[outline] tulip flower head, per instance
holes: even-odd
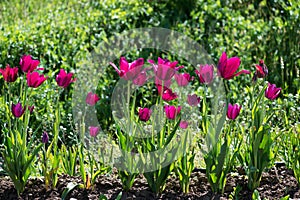
[[[122,79],[123,78],[125,80],[134,80],[142,71],[143,66],[144,64],[144,60],[143,58],[139,58],[131,63],[128,63],[125,57],[120,57],[120,61],[119,66],[120,64],[120,68],[119,70],[115,64],[110,62],[110,66],[111,64]]]
[[[241,109],[241,108],[242,107],[237,104],[232,105],[232,104],[229,103],[227,113],[227,117],[232,120],[235,120],[239,114]]]
[[[178,97],[176,93],[173,92],[171,88],[169,88],[166,86],[163,87],[162,85],[158,84],[156,84],[156,85],[158,92],[159,95],[163,97],[161,98],[165,101],[170,101],[176,99]]]
[[[147,80],[147,75],[145,71],[143,71],[138,75],[137,76],[133,81],[133,85],[134,84],[138,86],[141,86],[145,84]]]
[[[149,63],[152,64],[155,76],[159,79],[163,81],[167,81],[171,79],[175,74],[176,70],[183,67],[176,67],[176,66],[178,63],[178,61],[170,62],[169,60],[158,57],[158,64],[154,64],[156,63],[152,60],[148,60]]]
[[[145,121],[145,122],[149,120],[152,113],[152,110],[148,108],[140,108],[139,111],[138,116],[139,114],[139,118],[141,121]]]
[[[250,74],[251,72],[247,70],[241,70],[240,72],[236,73],[240,65],[240,58],[236,57],[234,57],[227,59],[227,55],[226,52],[223,52],[222,55],[219,60],[218,67],[218,75],[227,80],[232,79],[232,78],[241,74]]]
[[[17,67],[13,68],[10,68],[10,65],[7,65],[5,69],[0,69],[0,73],[2,74],[5,81],[8,82],[12,82],[16,81],[18,73],[18,69]]]
[[[275,100],[279,95],[282,89],[279,87],[278,89],[275,84],[272,84],[268,83],[268,86],[265,91],[265,97],[271,100]]]
[[[197,106],[200,102],[200,97],[199,97],[195,94],[191,95],[188,95],[187,97],[187,101],[190,106]]]
[[[23,55],[20,60],[20,67],[22,71],[26,73],[31,72],[33,72],[37,67],[40,63],[40,61],[38,60],[32,60],[31,55]]]
[[[207,65],[200,65],[198,70],[195,70],[195,72],[198,76],[199,77],[200,83],[208,84],[212,82],[213,78],[213,75],[214,69],[213,65],[209,65],[205,64]]]
[[[260,60],[259,63],[259,65],[255,65],[256,69],[256,73],[255,71],[253,78],[253,81],[256,81],[258,77],[259,78],[263,78],[267,76],[268,74],[268,69],[266,65],[265,65],[263,60]]]
[[[68,87],[71,83],[76,81],[76,78],[73,78],[72,80],[73,73],[65,73],[67,72],[63,69],[62,70],[61,68],[59,73],[56,77],[56,81],[58,85],[59,86],[63,88],[64,88]]]
[[[179,125],[181,127],[179,128],[186,129],[188,126],[188,122],[186,121],[181,121]]]
[[[180,114],[181,107],[179,106],[176,108],[175,106],[165,105],[164,108],[164,110],[166,114],[167,119],[173,120],[178,116],[176,115]]]
[[[27,73],[27,83],[28,87],[31,87],[36,88],[40,86],[43,82],[47,80],[48,77],[44,77],[44,75],[41,75],[37,72],[32,72]]]
[[[47,142],[48,144],[49,138],[48,133],[46,132],[44,132],[42,136],[42,143],[46,144]]]
[[[98,127],[90,126],[89,129],[91,138],[92,137],[96,137],[98,135],[100,128]]]
[[[195,78],[190,75],[191,74],[186,73],[182,73],[184,74],[175,74],[175,79],[178,85],[178,86],[183,87],[189,85],[187,84]]]
[[[15,117],[20,118],[24,113],[26,108],[25,107],[23,108],[21,104],[22,103],[18,103],[16,104],[12,104],[12,113]]]
[[[86,103],[91,106],[94,106],[100,99],[97,94],[95,94],[91,92],[89,92],[86,97]]]

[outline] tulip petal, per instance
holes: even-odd
[[[240,65],[240,61],[241,62],[239,58],[237,57],[233,57],[229,59],[228,58],[226,66],[223,72],[223,75],[225,79],[230,79],[235,76],[234,73],[236,72]]]

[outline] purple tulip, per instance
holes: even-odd
[[[259,63],[259,65],[255,65],[256,69],[256,73],[255,71],[253,78],[253,81],[256,81],[258,77],[259,78],[263,78],[267,76],[268,74],[268,69],[266,65],[265,65],[263,60],[260,60]]]
[[[58,85],[59,86],[63,88],[65,88],[69,86],[70,84],[71,83],[76,81],[76,78],[72,79],[73,73],[65,73],[67,72],[63,69],[60,69],[60,71],[58,75],[56,77],[56,81]]]
[[[195,94],[191,95],[188,95],[187,97],[187,101],[190,106],[197,106],[200,102],[200,97],[199,97]]]
[[[179,106],[176,108],[175,106],[165,105],[164,108],[165,114],[166,112],[166,117],[171,120],[174,120],[179,113],[180,113],[181,107]]]
[[[141,121],[145,121],[145,122],[149,120],[152,113],[152,110],[148,108],[140,108],[139,111],[138,116],[139,114],[139,118]]]
[[[47,142],[48,144],[49,138],[48,133],[46,132],[44,132],[42,136],[42,143],[46,144]]]
[[[275,84],[272,84],[268,83],[268,86],[265,91],[265,97],[271,100],[275,100],[278,96],[280,93],[282,89],[279,87],[278,89]]]
[[[189,85],[187,84],[195,78],[190,75],[191,74],[186,73],[182,73],[184,74],[175,74],[175,79],[178,85],[179,86],[183,87]]]
[[[125,57],[120,57],[120,68],[119,70],[115,64],[110,62],[110,66],[111,64],[122,79],[123,78],[125,80],[133,80],[141,73],[143,65],[144,65],[144,60],[143,58],[139,58],[131,63],[128,63]]]
[[[94,106],[100,99],[97,94],[95,94],[91,92],[89,92],[86,97],[86,103],[91,106]]]
[[[179,128],[186,129],[188,126],[188,122],[186,121],[181,121],[179,125],[181,127]]]
[[[27,85],[30,87],[36,88],[40,86],[43,82],[47,80],[48,77],[44,77],[44,75],[41,75],[37,72],[30,72],[28,73],[27,74]]]
[[[38,60],[32,60],[31,55],[23,55],[20,60],[20,67],[22,71],[26,73],[31,72],[33,72],[37,67],[40,63],[40,61]]]
[[[12,104],[12,113],[15,117],[19,118],[20,117],[24,114],[26,108],[25,107],[23,108],[21,104],[22,103],[18,103],[15,105],[16,104]]]
[[[200,65],[199,68],[199,70],[195,70],[195,72],[198,76],[201,83],[208,84],[212,82],[213,78],[213,73],[214,69],[213,65]]]
[[[251,72],[247,70],[241,70],[240,72],[236,73],[235,73],[239,67],[241,62],[239,58],[238,57],[234,57],[227,59],[227,55],[226,52],[223,52],[222,55],[219,60],[218,67],[218,75],[227,80],[232,79],[232,78],[241,74],[250,74]]]
[[[172,91],[172,89],[171,89],[166,86],[162,87],[163,86],[158,84],[156,85],[158,92],[158,94],[163,97],[161,98],[166,101],[170,101],[176,99],[178,97],[177,94]]]
[[[133,84],[138,85],[136,86],[141,86],[145,84],[147,80],[147,77],[146,72],[142,71],[144,72],[142,72],[133,80]]]
[[[98,127],[90,126],[89,129],[91,138],[92,137],[96,137],[98,135],[100,128]]]
[[[0,73],[2,74],[5,81],[8,82],[12,82],[16,81],[18,73],[18,69],[17,67],[13,68],[10,68],[10,65],[7,65],[5,69],[0,69]]]
[[[158,64],[154,64],[156,63],[152,60],[148,60],[148,62],[152,64],[154,71],[155,76],[159,79],[163,81],[167,81],[171,79],[175,74],[176,70],[183,67],[178,67],[176,68],[177,63],[178,65],[178,61],[170,62],[169,60],[158,57]]]
[[[232,104],[229,103],[227,113],[227,117],[232,120],[235,120],[239,114],[241,109],[241,108],[242,107],[237,104],[232,105]]]

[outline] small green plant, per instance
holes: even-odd
[[[61,164],[63,172],[68,175],[73,176],[76,174],[76,170],[78,154],[78,150],[76,146],[71,147],[67,147],[64,145],[62,145],[60,151],[61,156],[62,160],[62,164]]]
[[[272,115],[270,110],[266,111],[265,104],[264,96],[272,100],[273,100],[278,96],[281,89],[277,88],[273,85],[267,84],[258,92],[258,96],[255,98],[251,97],[251,102],[253,102],[251,112],[251,123],[249,129],[249,138],[248,136],[249,145],[247,149],[246,160],[247,171],[248,179],[248,188],[253,191],[255,189],[259,186],[262,173],[270,163],[274,156],[271,150],[273,143],[273,139],[271,135],[270,126],[269,121]]]
[[[193,147],[192,150],[187,152],[185,155],[178,159],[175,165],[175,171],[179,178],[179,181],[182,191],[187,194],[189,191],[190,178],[191,174],[194,169],[194,161],[195,155],[196,155],[194,151],[195,151]]]

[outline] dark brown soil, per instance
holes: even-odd
[[[150,190],[145,179],[141,176],[138,177],[132,189],[128,193],[122,192],[122,199],[202,199],[206,200],[213,199],[238,199],[251,199],[252,193],[248,190],[246,185],[247,181],[244,175],[236,173],[232,173],[228,177],[224,195],[214,194],[211,191],[204,173],[200,171],[196,171],[192,174],[189,194],[181,194],[178,181],[175,176],[171,176],[167,182],[166,188],[162,195],[157,198]],[[261,199],[266,198],[270,200],[275,199],[279,199],[284,196],[289,195],[291,199],[300,199],[300,189],[295,178],[293,176],[293,172],[283,166],[270,169],[268,173],[264,173],[261,181],[261,185],[258,189]],[[109,175],[103,175],[99,177],[93,189],[88,190],[84,190],[77,187],[68,195],[67,199],[78,200],[98,199],[103,194],[109,199],[115,199],[122,190],[121,184],[117,177],[116,172]],[[71,177],[63,174],[59,179],[56,189],[46,190],[42,179],[30,179],[25,190],[19,199],[31,199],[49,199],[53,200],[60,199],[63,191],[69,182],[81,183],[80,177]],[[0,177],[0,199],[18,199],[16,192],[12,183],[8,177]],[[241,188],[240,192],[235,195],[233,191],[236,186]]]

